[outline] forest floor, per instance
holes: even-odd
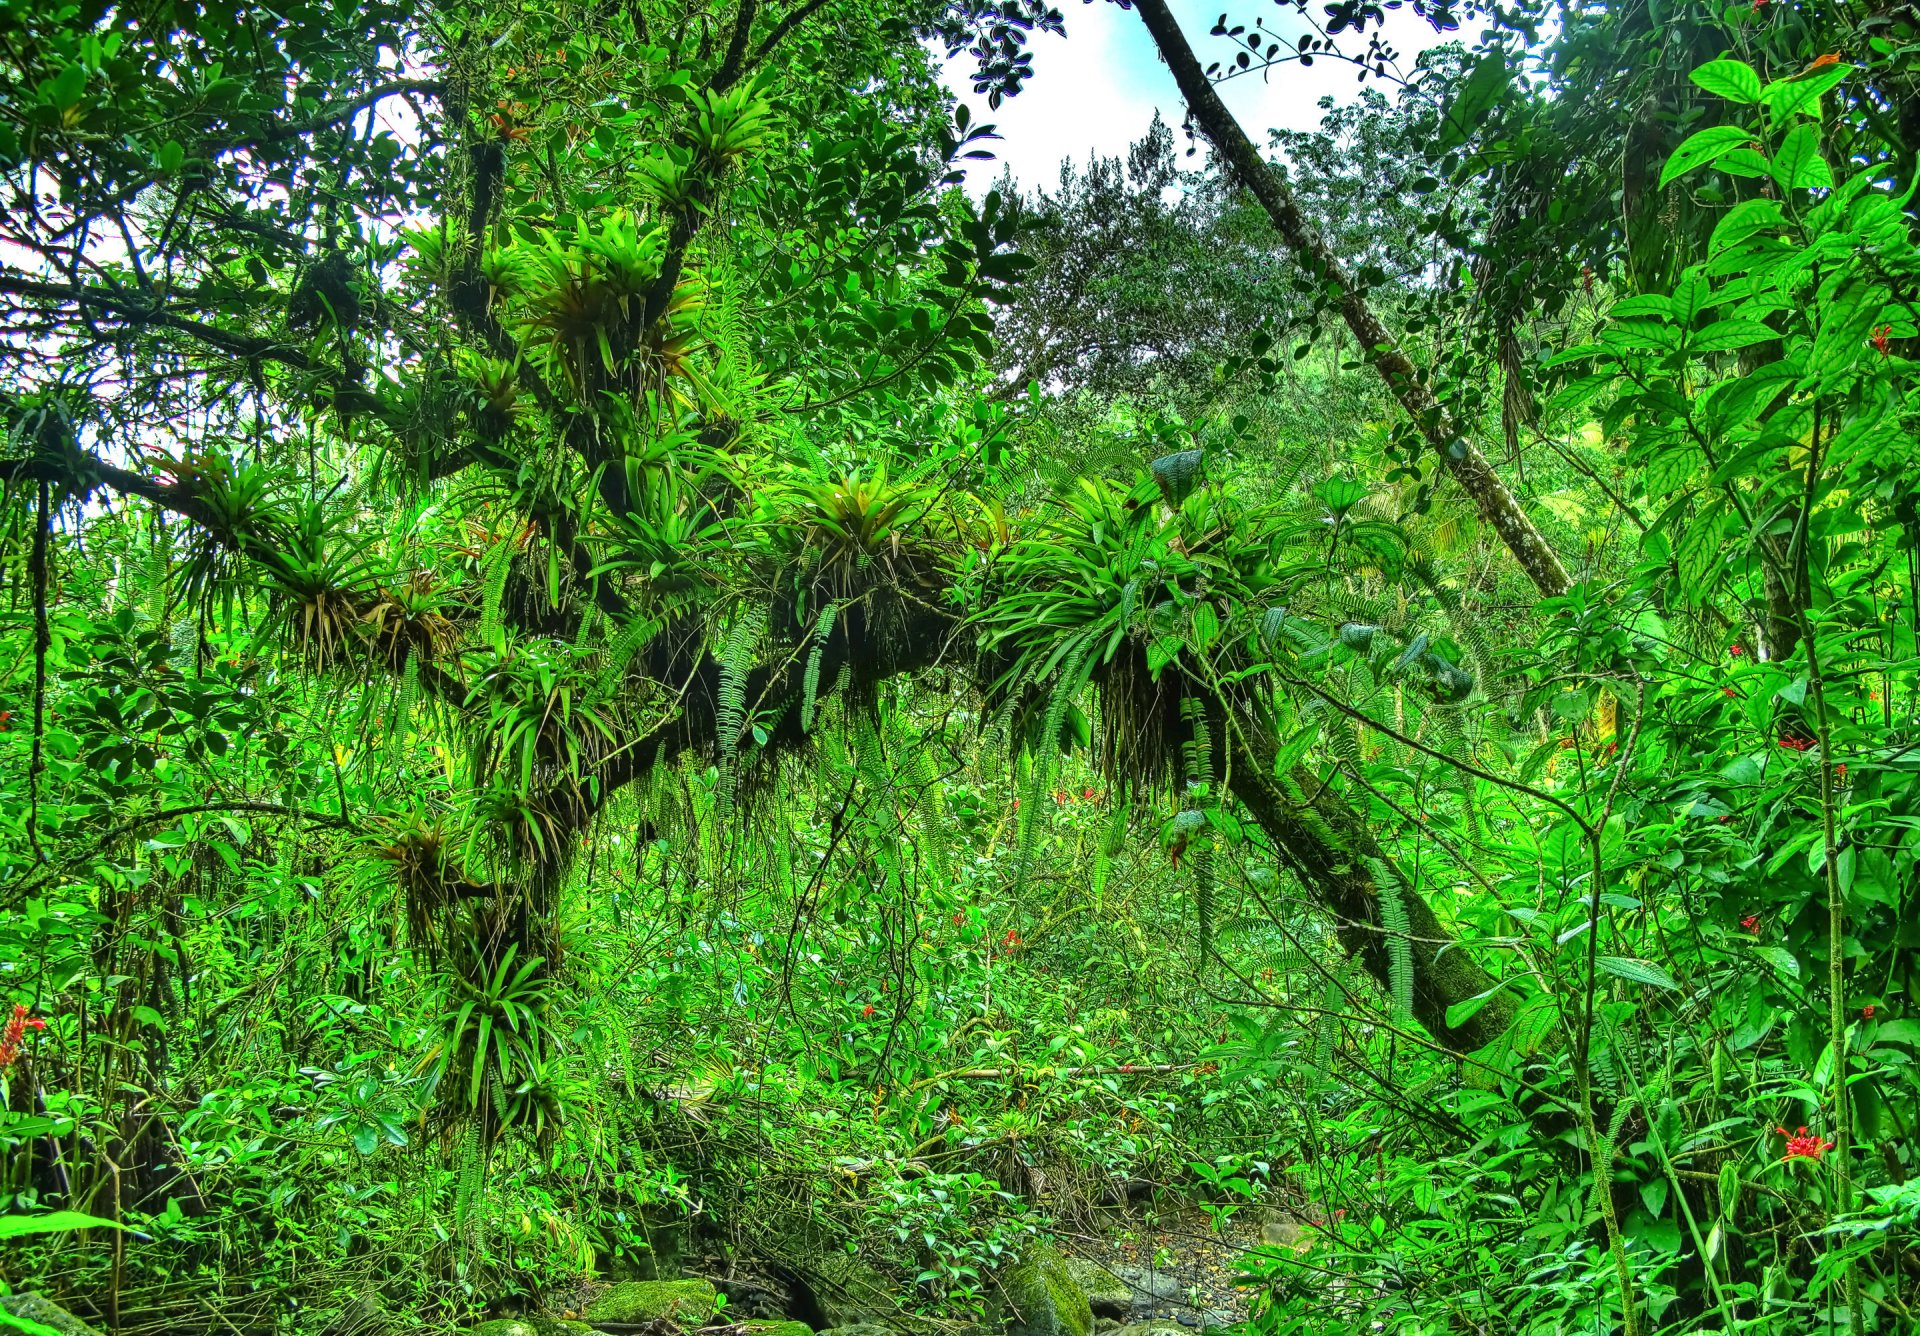
[[[1263,1213],[1253,1210],[1242,1212],[1216,1228],[1210,1217],[1198,1210],[1188,1209],[1151,1218],[1135,1217],[1099,1235],[1063,1233],[1056,1236],[1063,1251],[1135,1280],[1137,1300],[1130,1322],[1169,1321],[1198,1330],[1245,1321],[1250,1292],[1235,1284],[1244,1253],[1262,1245]]]

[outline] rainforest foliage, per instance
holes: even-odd
[[[150,1332],[554,1331],[581,1311],[614,1332],[783,1315],[814,1326],[1089,1335],[1054,1246],[1188,1224],[1236,1240],[1248,1333],[1911,1332],[1920,1320],[1920,204],[1920,11],[1802,0],[1336,4],[1111,0],[1153,39],[1182,99],[1125,159],[994,184],[992,115],[1031,81],[1037,34],[1072,59],[1075,17],[1031,0],[299,0],[278,5],[0,1],[0,1289],[0,1329]],[[1335,64],[1358,79],[1311,133],[1239,123],[1215,89]],[[606,1307],[603,1284],[684,1278],[667,1307]]]

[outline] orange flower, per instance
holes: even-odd
[[[1838,64],[1841,58],[1837,53],[1827,53],[1815,58],[1802,74],[1808,74],[1823,68]]]

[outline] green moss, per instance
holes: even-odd
[[[1032,1250],[1024,1260],[1006,1272],[999,1283],[1006,1309],[1008,1336],[1091,1336],[1092,1314],[1087,1294],[1078,1286],[1060,1254],[1052,1248],[1043,1247]]]
[[[717,1297],[713,1286],[704,1279],[665,1281],[629,1281],[616,1284],[596,1298],[584,1312],[588,1323],[642,1323],[669,1317],[689,1328],[703,1325],[716,1311]]]
[[[518,1319],[506,1318],[485,1321],[469,1329],[469,1336],[540,1336],[539,1330],[534,1323]]]
[[[0,1308],[15,1317],[38,1323],[66,1336],[98,1336],[94,1329],[42,1295],[29,1293],[8,1296],[0,1299]]]
[[[804,1322],[789,1320],[749,1321],[743,1324],[743,1336],[814,1336],[813,1329]]]

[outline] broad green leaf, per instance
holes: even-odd
[[[1753,320],[1733,318],[1712,322],[1688,339],[1688,348],[1697,353],[1729,351],[1768,341],[1779,337],[1778,333],[1763,323]]]
[[[1826,66],[1810,73],[1769,83],[1761,92],[1759,100],[1779,119],[1801,114],[1818,116],[1818,102],[1821,96],[1844,80],[1855,69],[1853,65],[1842,62]]]
[[[1608,973],[1626,980],[1677,992],[1679,987],[1665,969],[1651,962],[1633,958],[1603,955],[1596,958],[1597,966]]]
[[[1787,189],[1810,188],[1830,188],[1833,183],[1832,171],[1820,153],[1819,132],[1817,125],[1803,122],[1797,125],[1786,135],[1773,159],[1772,176],[1776,183]]]
[[[0,1240],[36,1234],[66,1232],[96,1228],[123,1229],[122,1224],[74,1211],[57,1211],[42,1215],[12,1215],[0,1216]]]
[[[1723,154],[1752,143],[1754,137],[1750,131],[1738,126],[1714,126],[1696,132],[1679,146],[1663,167],[1659,182],[1662,188],[1679,176],[1695,168],[1712,162]]]
[[[1762,86],[1758,74],[1746,62],[1730,59],[1720,59],[1709,62],[1693,71],[1690,77],[1694,83],[1705,91],[1739,103],[1753,103],[1760,99]]]
[[[1463,143],[1479,129],[1486,115],[1506,94],[1509,78],[1504,51],[1493,50],[1482,57],[1447,110],[1440,132],[1438,146],[1442,149],[1455,147]]]

